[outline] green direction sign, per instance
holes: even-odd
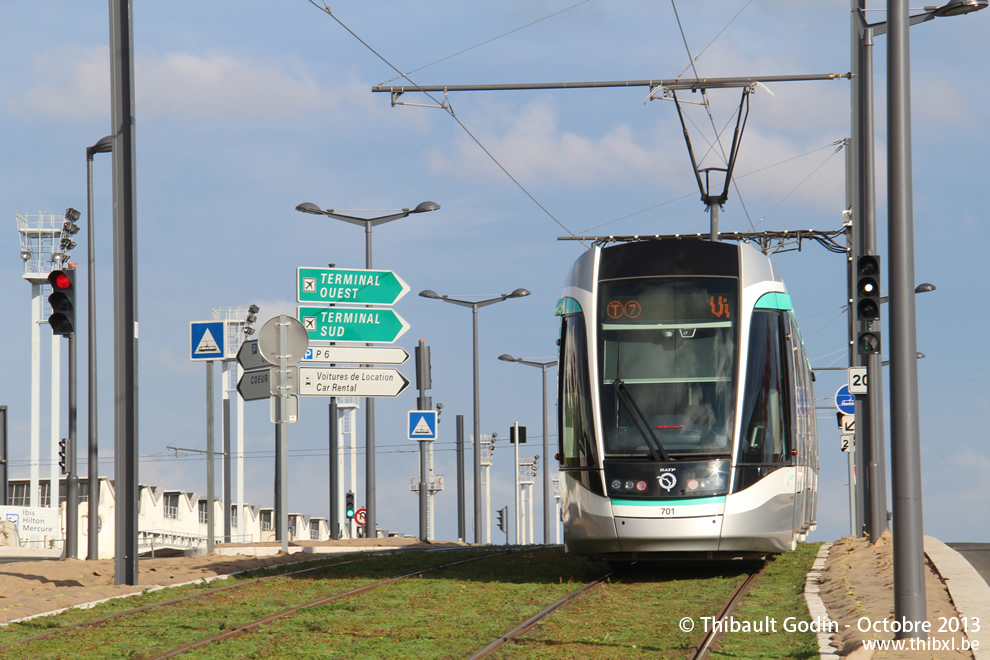
[[[352,304],[392,305],[409,291],[409,286],[392,271],[378,270],[299,267],[297,271],[297,301],[301,303],[329,303]]]
[[[367,343],[393,343],[411,326],[391,308],[298,307],[298,317],[309,334],[310,341],[354,342]]]

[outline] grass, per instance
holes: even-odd
[[[755,622],[768,620],[775,623],[775,632],[739,632],[724,635],[709,657],[753,658],[818,658],[819,654],[816,633],[796,631],[800,622],[811,622],[803,592],[805,577],[811,567],[821,544],[799,544],[797,551],[776,556],[769,564],[765,573],[746,595],[733,616],[736,620]],[[786,624],[792,631],[784,630]]]
[[[466,658],[538,612],[608,571],[603,563],[565,555],[560,549],[535,549],[458,565],[386,585],[361,595],[313,607],[245,635],[189,652],[188,657],[213,658]],[[723,565],[688,568],[671,564],[654,571],[622,573],[556,612],[531,633],[497,651],[501,658],[683,658],[701,637],[701,628],[683,633],[677,623],[684,617],[711,616],[743,578],[742,568],[728,569]],[[343,566],[336,558],[326,568],[200,598],[4,650],[4,658],[141,658],[160,653],[282,610],[395,575],[482,554],[492,554],[491,549],[365,557]],[[779,557],[745,600],[735,618],[787,617],[799,612],[808,617],[800,590],[817,548],[803,545],[799,551]],[[146,604],[175,598],[179,594],[216,588],[212,585],[165,590],[130,599],[0,628],[0,643]],[[803,641],[797,633],[762,636],[728,635],[714,655],[738,657],[809,657],[806,649],[815,649],[813,634]],[[244,583],[254,575],[231,578]]]

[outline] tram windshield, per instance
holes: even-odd
[[[662,461],[672,457],[730,455],[734,402],[733,376],[736,360],[737,287],[735,278],[695,277],[658,277],[604,281],[600,283],[599,390],[607,456],[640,456]]]

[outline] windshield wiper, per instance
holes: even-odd
[[[622,379],[613,379],[612,384],[617,396],[617,402],[620,400],[624,402],[637,429],[645,440],[654,460],[663,461],[670,459],[643,414],[629,393]]]

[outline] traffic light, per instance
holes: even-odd
[[[353,491],[347,491],[345,498],[345,515],[348,520],[353,519],[355,514],[355,497]]]
[[[857,259],[855,301],[856,320],[868,323],[879,320],[880,314],[880,268],[879,257],[874,255],[864,255]],[[857,352],[861,355],[879,354],[881,350],[880,332],[868,329],[857,334]]]
[[[63,270],[53,270],[49,275],[48,280],[52,288],[52,292],[48,298],[53,313],[49,316],[48,321],[54,335],[68,336],[75,333],[76,314],[75,299],[75,269],[65,269]]]
[[[66,474],[66,439],[59,439],[59,449],[58,453],[59,457],[59,464],[62,474]]]
[[[877,320],[880,316],[880,270],[879,257],[874,255],[865,255],[858,258],[857,265],[855,299],[857,320],[867,322]]]
[[[881,350],[880,334],[877,332],[859,332],[857,342],[857,352],[862,355],[879,354]]]
[[[500,531],[506,531],[505,522],[504,516],[507,511],[507,508],[497,510],[497,514],[498,518],[497,525]]]

